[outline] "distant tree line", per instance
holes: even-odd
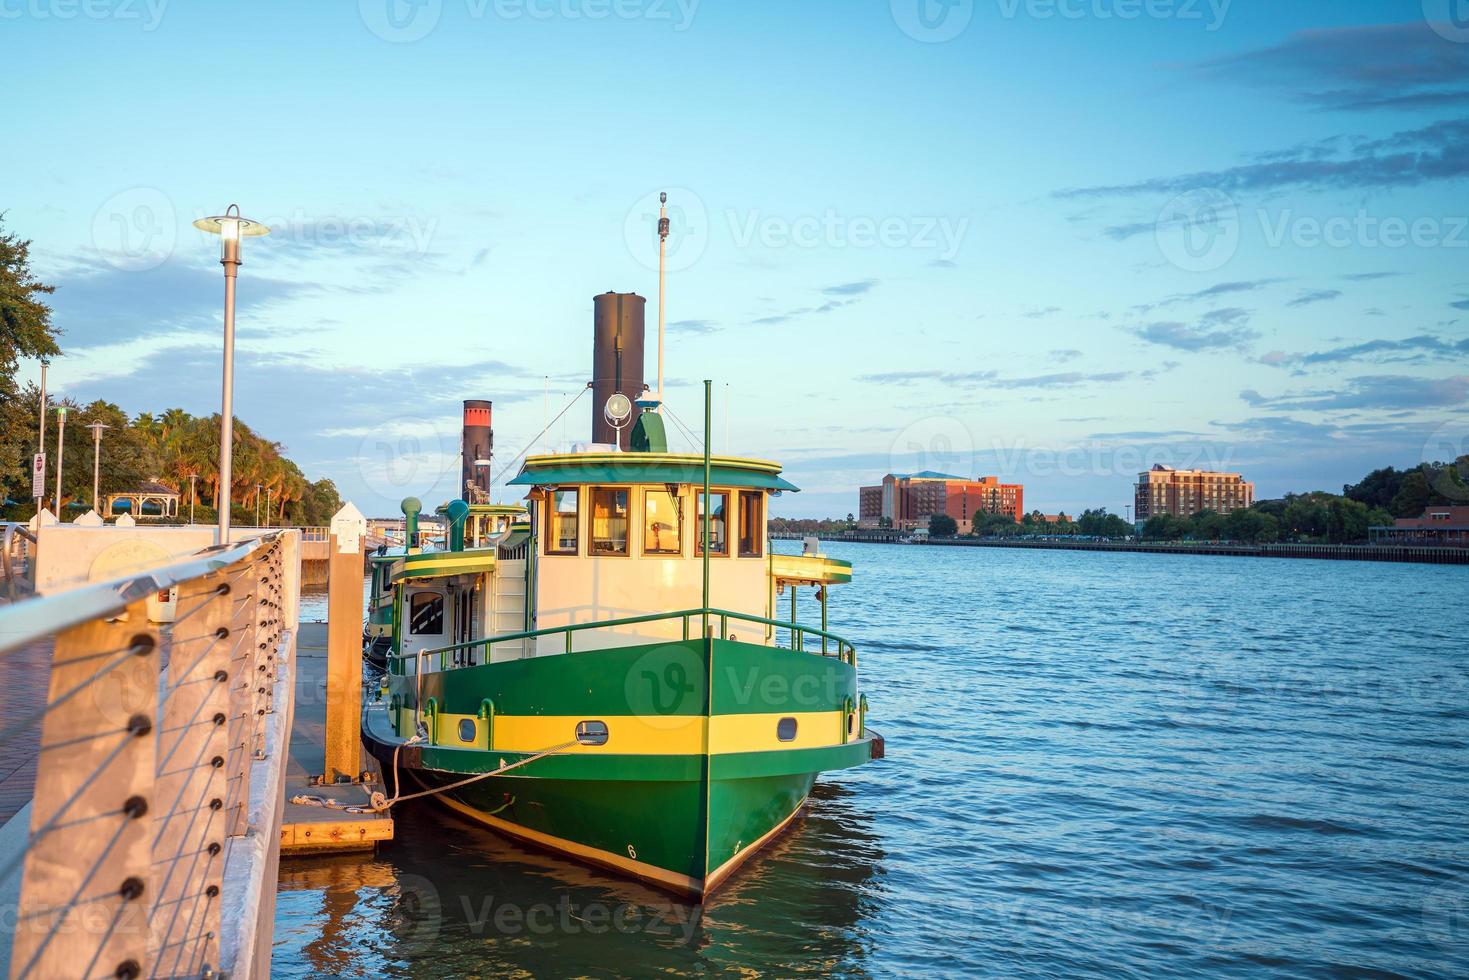
[[[1390,466],[1374,470],[1357,483],[1344,485],[1342,494],[1314,491],[1254,502],[1253,506],[1223,514],[1206,510],[1189,517],[1153,516],[1140,529],[1104,508],[1088,509],[1074,520],[1063,513],[1051,519],[1035,510],[1016,521],[1010,514],[975,514],[970,535],[983,538],[1026,537],[1079,537],[1093,539],[1121,539],[1135,537],[1155,541],[1360,543],[1368,540],[1370,527],[1391,525],[1396,517],[1419,517],[1428,506],[1469,505],[1469,453],[1451,462],[1435,462],[1401,470]],[[782,523],[805,533],[840,532],[856,525],[850,513],[846,521],[824,520],[787,521]],[[928,532],[931,537],[956,537],[959,532],[957,520],[937,513],[929,518]]]
[[[48,463],[47,506],[54,506],[59,428],[55,408],[66,405],[68,411],[62,493],[62,520],[92,504],[93,472],[93,434],[84,426],[97,421],[110,426],[102,435],[98,495],[138,491],[152,479],[182,494],[181,517],[187,519],[191,474],[200,497],[195,519],[213,522],[219,494],[219,416],[195,417],[176,407],[158,415],[144,413],[131,417],[119,406],[100,400],[83,405],[72,399],[48,399],[45,448]],[[32,517],[31,456],[35,452],[41,406],[37,386],[18,387],[14,378],[21,358],[54,358],[62,355],[46,298],[54,288],[35,279],[29,267],[29,243],[0,227],[0,513],[10,520]],[[262,522],[325,525],[342,504],[332,480],[310,481],[284,453],[284,447],[257,434],[237,419],[234,426],[232,493],[236,515],[243,521],[252,518],[259,503]]]

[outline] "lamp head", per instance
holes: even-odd
[[[240,264],[240,240],[244,237],[257,237],[269,234],[271,230],[264,224],[241,216],[237,205],[231,204],[223,215],[201,218],[193,222],[194,227],[206,232],[220,235],[222,240],[221,251],[221,262],[228,264]]]

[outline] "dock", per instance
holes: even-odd
[[[351,851],[370,851],[393,836],[393,821],[390,814],[353,812],[347,808],[362,809],[369,801],[371,791],[382,789],[383,781],[377,762],[369,753],[363,756],[366,779],[359,783],[323,784],[318,780],[326,772],[327,680],[328,624],[324,622],[313,622],[300,625],[297,644],[296,710],[287,760],[285,806],[280,836],[282,856]],[[338,804],[341,809],[292,803],[293,799],[305,796],[326,799]]]

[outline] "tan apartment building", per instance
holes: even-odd
[[[1240,474],[1201,470],[1179,470],[1156,463],[1151,470],[1139,474],[1135,490],[1135,519],[1139,524],[1160,513],[1185,518],[1204,510],[1225,514],[1237,509],[1247,508],[1254,503],[1254,484],[1244,480]]]

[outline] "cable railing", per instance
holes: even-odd
[[[725,609],[701,608],[576,624],[492,636],[438,648],[420,650],[409,654],[393,654],[388,657],[390,665],[398,664],[393,673],[403,676],[405,661],[414,660],[418,674],[422,675],[424,662],[438,657],[437,670],[444,671],[476,665],[472,656],[473,650],[484,649],[484,662],[489,662],[492,649],[496,644],[538,640],[544,637],[564,636],[564,654],[574,653],[574,637],[579,633],[674,620],[682,620],[682,639],[688,640],[700,634],[693,626],[695,619],[719,624],[715,638],[730,636],[729,625],[730,621],[750,623],[787,631],[792,652],[817,653],[835,658],[856,667],[856,651],[851,643],[833,633],[818,628]],[[813,638],[808,649],[808,637]]]
[[[27,846],[0,871],[0,878],[22,876],[9,959],[10,977],[97,976],[213,976],[252,956],[253,938],[239,936],[249,908],[260,908],[257,891],[274,885],[228,874],[237,845],[244,863],[261,847],[252,818],[251,765],[265,757],[275,682],[295,639],[285,619],[289,570],[285,566],[286,532],[272,532],[253,540],[209,548],[161,568],[0,608],[0,656],[50,643],[51,667],[44,704],[20,726],[40,732]]]

